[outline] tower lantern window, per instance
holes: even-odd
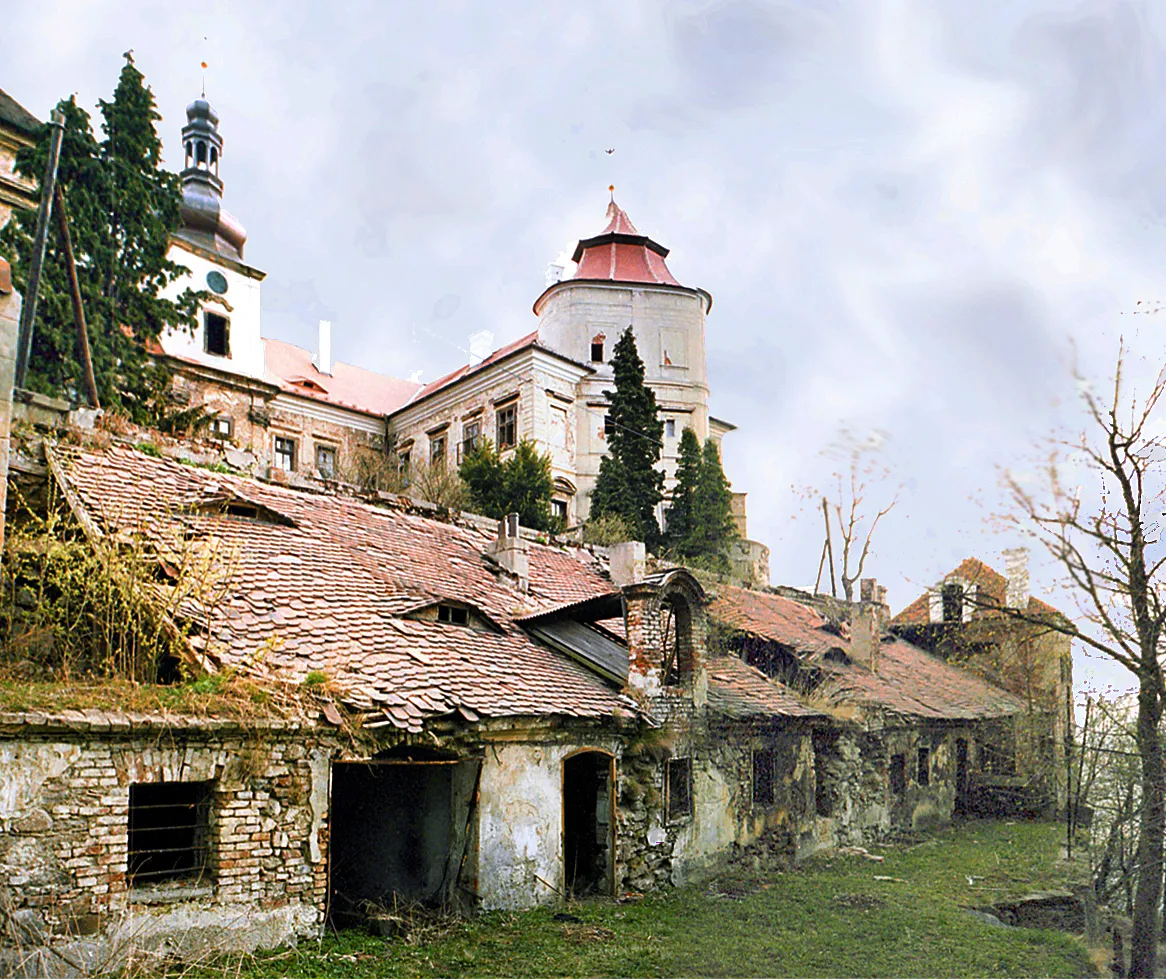
[[[198,165],[203,166],[207,163],[207,146],[205,142],[200,140],[196,142],[196,162]]]

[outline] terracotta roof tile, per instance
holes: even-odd
[[[734,718],[781,717],[823,717],[826,716],[804,705],[783,685],[735,656],[713,657],[709,663],[708,702],[711,708]]]
[[[608,716],[616,706],[635,706],[589,670],[533,641],[513,623],[516,617],[610,591],[611,583],[594,557],[582,560],[552,547],[530,543],[530,593],[520,592],[481,557],[491,537],[480,529],[436,521],[343,497],[308,493],[157,459],[122,445],[102,452],[63,447],[56,452],[71,490],[97,526],[106,532],[140,532],[172,548],[192,529],[205,532],[184,546],[214,550],[226,594],[221,606],[208,611],[188,602],[184,612],[211,617],[210,657],[219,664],[299,680],[318,669],[348,690],[353,704],[384,700],[415,718],[465,707],[484,717],[502,714]],[[184,510],[173,503],[211,488],[243,495],[291,523],[280,523]],[[442,598],[473,604],[502,628],[502,634],[399,617]],[[414,721],[395,714],[393,722],[410,727]],[[277,563],[292,555],[298,563]]]
[[[945,578],[954,577],[970,584],[976,584],[989,602],[1003,606],[1007,593],[1007,578],[977,558],[967,558]],[[916,625],[927,624],[930,620],[930,607],[929,594],[925,592],[891,619],[893,625]],[[1057,609],[1034,596],[1029,596],[1027,612],[1036,615],[1062,615]],[[979,617],[995,615],[991,609],[977,609],[975,615]]]
[[[311,352],[287,342],[264,338],[265,376],[268,381],[291,393],[316,400],[373,414],[386,415],[407,403],[420,387],[418,383],[381,374],[341,362],[334,362],[330,376],[319,372],[313,363]]]

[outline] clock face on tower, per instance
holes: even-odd
[[[216,293],[221,295],[226,293],[228,289],[228,284],[227,280],[223,274],[215,269],[207,273],[206,280],[208,287]]]

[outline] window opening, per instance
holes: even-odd
[[[225,357],[229,356],[229,322],[227,318],[217,314],[208,312],[205,317],[204,340],[204,346],[205,352],[212,355]]]
[[[275,456],[277,468],[289,472],[294,471],[296,459],[296,443],[294,439],[276,436],[275,441]]]
[[[775,800],[775,775],[776,753],[771,749],[754,750],[752,755],[753,769],[753,802],[754,806],[763,805],[772,805]]]
[[[605,438],[610,438],[614,433],[616,429],[615,423],[611,416],[605,414],[604,419],[604,426],[603,433]]]
[[[604,358],[604,342],[601,340],[592,340],[590,356],[592,362],[603,362]]]
[[[464,458],[476,450],[480,444],[481,434],[481,426],[479,420],[464,423],[462,432],[463,437],[459,447],[458,461],[459,465]]]
[[[228,416],[219,416],[212,420],[210,428],[212,437],[224,439],[228,439],[232,437],[233,433],[233,420]]]
[[[943,621],[959,623],[963,618],[964,592],[963,586],[956,583],[943,585],[941,590],[943,610]]]
[[[925,747],[919,747],[917,754],[917,783],[921,786],[928,786],[930,782],[929,757],[929,748]]]
[[[205,142],[201,141],[196,141],[196,162],[200,165],[205,165],[207,160],[207,146]]]
[[[900,753],[891,756],[890,761],[890,786],[892,793],[898,795],[903,793],[906,787],[905,768],[905,755]]]
[[[675,438],[676,426],[675,419],[666,419],[664,423],[665,431],[664,433],[667,438]]]
[[[129,796],[127,875],[131,886],[172,881],[197,881],[206,875],[209,843],[209,819],[212,783],[206,782],[131,783]]]
[[[690,679],[693,666],[692,660],[691,615],[687,603],[677,598],[669,598],[662,604],[661,611],[662,620],[661,627],[662,673],[664,686],[676,686],[684,684]]]
[[[406,450],[399,453],[397,458],[398,470],[398,474],[401,478],[403,486],[407,487],[410,483],[411,459],[411,450]]]
[[[517,444],[517,404],[512,404],[498,409],[496,415],[497,443],[499,450],[512,447]]]
[[[319,474],[322,478],[329,479],[335,478],[336,474],[336,465],[337,451],[334,447],[319,445],[316,448],[316,467]]]
[[[437,468],[444,468],[446,463],[446,448],[447,440],[445,435],[435,436],[430,439],[430,466]]]
[[[827,817],[832,815],[834,803],[834,793],[832,784],[827,774],[830,758],[836,755],[836,739],[816,731],[813,736],[814,767],[815,775],[815,811],[818,816]]]
[[[552,516],[565,523],[568,516],[568,506],[566,501],[555,499],[551,501]]]
[[[462,626],[468,625],[468,610],[464,608],[450,605],[438,605],[438,621],[442,623],[457,625]]]
[[[692,815],[692,770],[690,758],[678,758],[667,761],[666,778],[667,814],[669,821]]]

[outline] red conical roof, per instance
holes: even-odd
[[[607,210],[608,224],[598,236],[579,241],[571,260],[579,264],[573,278],[581,279],[680,285],[668,269],[664,260],[670,250],[639,233],[626,214],[612,199]]]

